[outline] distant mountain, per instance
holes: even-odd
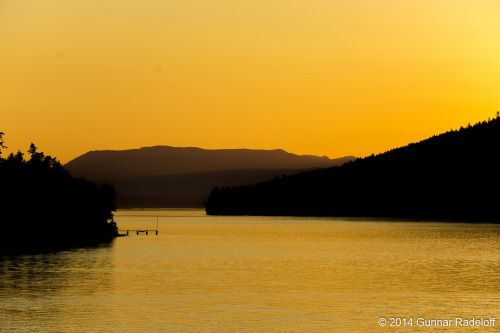
[[[378,155],[361,159],[336,167],[306,172],[247,186],[215,188],[209,196],[206,209],[208,214],[229,215],[273,215],[385,217],[425,219],[440,219],[458,221],[484,221],[500,223],[500,212],[497,207],[500,200],[500,119],[497,113],[496,119],[446,133]]]
[[[118,192],[117,203],[120,208],[129,207],[203,207],[203,203],[214,186],[230,186],[253,183],[270,179],[279,175],[287,175],[307,170],[338,165],[354,160],[354,157],[345,157],[337,159],[307,155],[296,155],[280,150],[261,150],[239,149],[209,150],[191,147],[183,148],[164,146],[157,146],[130,150],[114,151],[91,151],[67,163],[64,167],[75,177],[82,177],[100,183],[108,182],[114,186]]]

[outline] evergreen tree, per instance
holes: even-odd
[[[25,161],[23,152],[11,153],[6,159],[0,158],[0,182],[2,186],[0,192],[0,252],[48,249],[97,243],[110,240],[117,236],[117,227],[112,215],[116,208],[114,202],[116,195],[114,188],[110,184],[98,185],[85,180],[72,178],[57,159],[38,151],[36,145],[32,144],[28,151],[29,159]],[[2,140],[1,147],[5,148]]]

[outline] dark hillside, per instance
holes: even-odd
[[[305,172],[298,175],[279,178],[251,186],[243,186],[228,188],[215,188],[211,193],[206,203],[207,214],[238,215],[287,215],[310,216],[369,216],[476,221],[500,222],[498,209],[500,177],[500,118],[446,133],[378,155],[356,160],[342,166]]]
[[[55,250],[69,247],[93,245],[103,242],[108,242],[117,236],[117,229],[112,213],[115,209],[114,201],[116,194],[113,187],[109,185],[99,185],[82,179],[73,179],[56,159],[37,151],[36,147],[32,144],[29,152],[30,158],[25,160],[22,153],[12,154],[5,159],[0,158],[0,254],[7,253]]]
[[[118,193],[117,202],[117,206],[121,208],[136,208],[140,207],[155,208],[204,208],[203,203],[207,198],[211,190],[216,186],[233,186],[243,184],[252,184],[267,180],[272,179],[277,175],[285,175],[294,174],[307,170],[295,169],[245,169],[243,170],[224,170],[182,174],[156,176],[120,179],[114,180],[113,183]]]

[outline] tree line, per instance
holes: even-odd
[[[27,151],[29,158],[25,159],[25,154],[20,151],[5,158],[1,156],[2,148],[6,148],[3,139],[4,133],[0,133],[0,253],[12,250],[27,250],[50,249],[71,246],[88,245],[108,241],[117,236],[117,227],[112,215],[116,208],[114,202],[116,194],[114,188],[109,184],[100,185],[81,179],[75,179],[68,173],[57,159],[38,150],[33,143]]]
[[[205,203],[207,214],[222,215],[342,216],[359,217],[379,217],[466,221],[479,221],[500,222],[500,214],[498,209],[500,177],[500,120],[498,112],[495,118],[429,138],[420,142],[388,151],[382,154],[357,159],[342,166],[305,172],[296,175],[277,177],[272,180],[256,184],[231,187],[214,188]]]

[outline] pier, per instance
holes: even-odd
[[[124,230],[119,230],[119,234],[121,232],[126,232],[126,234],[121,234],[124,235],[129,235],[130,232],[136,232],[137,236],[138,235],[142,233],[146,233],[144,234],[148,235],[150,231],[151,232],[155,232],[156,235],[158,235],[158,229],[128,229]]]
[[[155,235],[158,235],[158,220],[159,216],[156,216],[156,229],[119,229],[118,232],[120,236],[127,236],[131,233],[129,232],[136,232],[136,235],[138,235],[142,233],[144,233],[148,236],[149,232],[155,232]]]
[[[126,214],[120,215],[118,214],[114,216],[117,218],[129,218],[127,217],[146,219],[152,218],[156,218],[156,229],[149,229],[152,227],[151,223],[143,224],[145,221],[138,222],[130,227],[135,229],[130,229],[126,227],[118,230],[120,236],[127,236],[134,233],[137,235],[144,234],[148,235],[150,232],[154,232],[155,236],[159,234],[159,227],[158,229],[159,222],[159,218],[173,218],[177,219],[182,218],[195,218],[208,217],[205,215],[152,215]],[[149,225],[149,228],[145,226],[146,225]],[[144,225],[142,228],[140,224]]]

